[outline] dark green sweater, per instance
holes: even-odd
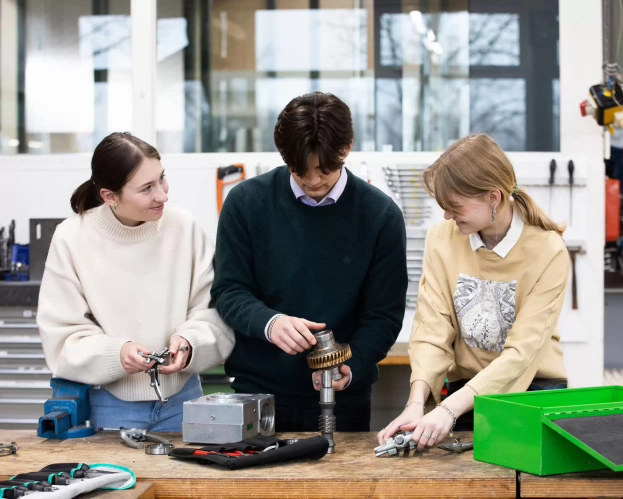
[[[318,397],[311,383],[312,370],[307,366],[305,354],[289,355],[267,340],[264,333],[267,322],[276,314],[281,313],[325,324],[333,331],[337,341],[350,344],[353,358],[346,363],[353,370],[353,381],[339,398],[366,394],[378,377],[377,363],[384,358],[401,330],[405,307],[407,282],[405,225],[401,211],[391,198],[349,172],[345,190],[334,205],[311,207],[296,199],[290,185],[290,171],[284,166],[268,173],[243,182],[229,192],[219,220],[215,260],[215,280],[211,292],[218,311],[226,323],[235,330],[236,346],[225,365],[227,375],[236,378],[232,386],[239,392],[272,393],[282,397]]]

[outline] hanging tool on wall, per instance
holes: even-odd
[[[246,179],[246,172],[244,164],[235,164],[217,168],[217,205],[219,216],[221,212],[224,200],[224,190],[226,186],[233,185]],[[241,174],[240,177],[230,181],[225,182],[225,178],[235,174]]]
[[[571,262],[571,282],[572,304],[572,310],[577,310],[578,308],[577,288],[576,269],[576,257],[579,253],[580,255],[585,254],[585,250],[580,246],[567,246]]]
[[[573,197],[574,177],[574,173],[575,169],[573,160],[569,160],[568,164],[569,182],[569,225],[572,225],[573,205]]]
[[[549,204],[548,213],[551,217],[552,213],[553,188],[555,181],[555,174],[557,167],[556,159],[552,159],[550,163],[549,190]]]

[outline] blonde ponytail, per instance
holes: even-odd
[[[504,152],[492,138],[484,134],[475,134],[461,139],[449,147],[436,162],[424,171],[423,178],[425,188],[445,211],[457,211],[457,206],[454,197],[457,195],[467,197],[477,197],[498,189],[501,194],[501,207],[514,198],[514,205],[524,222],[545,230],[551,230],[562,236],[567,226],[556,224],[535,202],[527,193],[518,187],[513,166]]]
[[[516,209],[523,220],[530,225],[532,225],[548,231],[554,231],[562,237],[564,232],[566,229],[566,224],[559,225],[554,222],[536,203],[531,196],[521,189],[516,189],[513,195],[514,201],[513,207]]]

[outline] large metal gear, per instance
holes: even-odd
[[[307,355],[307,361],[310,368],[317,370],[330,368],[341,364],[348,360],[352,357],[352,353],[349,344],[343,344],[335,343],[333,347],[322,349],[317,347],[321,344],[319,343],[315,350]]]

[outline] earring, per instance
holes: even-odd
[[[496,218],[496,215],[497,211],[496,206],[493,206],[492,211],[491,221],[494,222],[495,222]]]
[[[114,207],[115,211],[117,209],[117,205],[115,202]]]

